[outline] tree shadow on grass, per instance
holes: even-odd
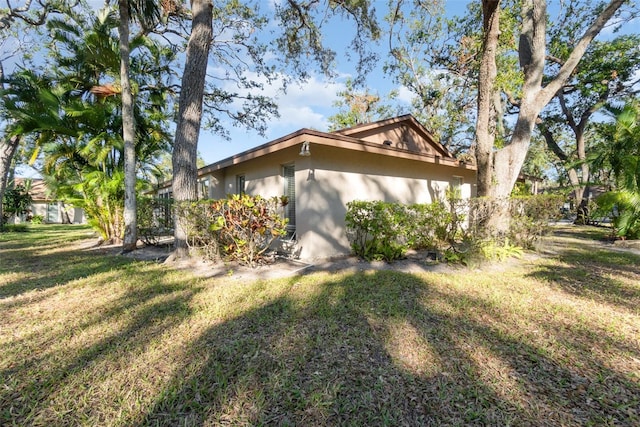
[[[550,260],[540,264],[527,276],[546,281],[559,287],[568,293],[580,297],[602,301],[637,312],[640,306],[640,256],[631,252],[622,252],[574,247],[559,251],[556,257],[556,261]]]
[[[278,291],[260,298],[253,297],[276,282],[228,285],[211,281],[186,283],[183,278],[145,270],[110,305],[75,325],[77,333],[116,324],[87,343],[73,340],[75,332],[52,331],[40,337],[25,337],[50,350],[14,362],[0,371],[0,423],[29,424],[180,425],[589,425],[633,425],[639,421],[637,412],[628,411],[640,402],[639,385],[591,354],[591,345],[622,345],[603,330],[601,339],[585,336],[554,321],[537,322],[540,335],[548,337],[549,347],[514,322],[514,313],[506,313],[501,303],[431,282],[428,277],[388,271],[335,275],[316,275],[292,278]],[[208,298],[222,298],[226,293],[200,294],[205,287],[242,286],[240,295],[216,315],[217,305],[208,306]],[[158,373],[164,362],[132,370],[131,366],[145,364],[144,349],[161,345],[164,357],[175,360],[175,366]],[[204,326],[185,338],[177,328],[199,322]],[[134,396],[148,381],[158,384],[151,395]],[[94,398],[91,393],[117,386],[106,397]],[[577,358],[561,354],[564,347],[577,348]],[[640,350],[631,345],[622,350],[640,359]],[[123,381],[110,384],[109,375],[124,375]],[[73,389],[84,386],[92,391],[83,393]],[[129,401],[140,399],[137,407]]]
[[[0,286],[0,299],[15,297],[34,290],[43,290],[68,283],[76,279],[120,269],[132,264],[133,260],[127,258],[109,255],[97,256],[93,254],[76,250],[70,250],[35,256],[28,254],[22,254],[21,258],[29,259],[28,263],[17,261],[13,270],[18,277],[13,280],[8,280]],[[9,260],[5,259],[6,264],[1,269],[10,274],[13,268],[8,265]]]
[[[65,394],[73,395],[79,389],[95,387],[95,382],[106,382],[110,378],[98,378],[90,376],[97,366],[103,365],[107,367],[120,366],[125,370],[138,362],[133,357],[159,338],[169,329],[189,318],[192,313],[190,301],[202,289],[181,279],[173,281],[161,280],[156,271],[138,275],[142,282],[133,284],[103,311],[81,313],[79,321],[67,318],[68,327],[73,323],[73,328],[41,329],[34,333],[13,340],[10,344],[14,350],[3,353],[13,361],[0,370],[0,424],[78,425],[87,423],[95,411],[98,415],[93,422],[97,422],[101,413],[107,409],[117,413],[119,409],[114,404],[111,408],[83,407],[84,400],[89,396],[80,396],[74,401],[65,401]],[[88,336],[84,342],[83,333],[100,330],[99,337]],[[34,348],[33,354],[25,354],[24,348],[27,344]],[[89,304],[92,309],[99,308]]]
[[[583,364],[609,380],[599,383],[593,378],[585,380],[574,364],[546,355],[546,349],[529,343],[526,336],[510,330],[508,320],[501,324],[494,305],[481,299],[467,298],[462,307],[458,295],[436,291],[420,277],[396,272],[377,272],[348,275],[317,284],[321,291],[313,298],[299,299],[296,287],[309,286],[292,281],[289,293],[207,330],[191,347],[191,354],[142,419],[131,419],[131,424],[150,425],[480,425],[575,425],[611,423],[632,424],[638,420],[638,414],[624,412],[624,403],[607,402],[617,389],[632,405],[640,396],[638,385],[630,382],[586,354]]]

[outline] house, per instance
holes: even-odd
[[[230,193],[245,193],[267,197],[287,195],[290,203],[284,208],[284,214],[289,220],[289,234],[295,238],[299,258],[310,260],[348,254],[350,249],[345,230],[346,204],[353,200],[378,200],[406,203],[428,203],[443,197],[446,189],[451,186],[459,187],[464,198],[475,197],[476,167],[458,160],[442,145],[410,114],[328,133],[307,129],[303,129],[199,169],[198,173],[201,196],[214,199],[223,198]],[[157,191],[160,197],[171,197],[170,182]]]
[[[85,223],[86,219],[82,208],[77,208],[67,205],[63,202],[52,198],[43,179],[33,178],[15,178],[14,185],[24,185],[27,189],[32,198],[32,201],[30,217],[41,216],[44,223]],[[16,223],[24,222],[28,219],[26,215],[22,215],[9,221]]]

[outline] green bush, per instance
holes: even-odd
[[[403,257],[408,247],[407,242],[407,231],[409,220],[406,207],[400,204],[377,201],[352,201],[347,204],[347,214],[345,219],[347,232],[353,252],[357,255],[367,260],[378,259],[389,261]]]
[[[429,204],[415,204],[408,206],[407,211],[409,217],[407,231],[407,241],[410,247],[416,249],[433,249],[441,246],[448,239],[452,225],[453,216],[450,209],[445,203],[439,201]]]
[[[483,222],[497,206],[497,202],[487,199],[478,198],[467,200],[463,199],[454,191],[447,191],[446,200],[427,204],[406,205],[377,201],[352,201],[347,204],[346,224],[347,234],[354,254],[368,260],[379,259],[390,261],[403,257],[409,249],[431,249],[440,254],[440,258],[453,263],[464,263],[479,255],[484,258],[501,260],[507,257],[520,255],[523,247],[531,247],[534,241],[547,231],[551,220],[559,219],[564,196],[558,195],[515,196],[509,200],[512,218],[509,235],[497,240],[488,236]]]
[[[282,218],[279,211],[281,204],[280,198],[265,199],[259,196],[239,195],[230,195],[226,199],[216,200],[204,200],[193,202],[182,203],[176,206],[186,218],[187,228],[186,233],[189,246],[198,249],[207,257],[213,259],[221,258],[237,261],[242,264],[254,266],[258,263],[266,261],[264,254],[276,239],[286,234],[286,228],[287,220]]]
[[[2,201],[3,205],[3,218],[0,218],[0,225],[5,224],[12,215],[21,215],[30,213],[30,208],[33,200],[26,187],[21,184],[19,184],[12,188],[7,188]]]
[[[509,236],[514,243],[523,247],[531,248],[537,239],[549,231],[550,222],[559,220],[562,216],[562,208],[565,198],[563,195],[553,194],[541,194],[539,195],[517,196],[510,198],[510,210],[511,218]]]
[[[43,224],[44,222],[44,216],[42,215],[33,215],[31,218],[30,222],[34,224]]]

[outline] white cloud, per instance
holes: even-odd
[[[232,82],[228,81],[223,83],[222,88],[230,92],[236,92],[243,96],[249,94],[266,96],[274,99],[278,106],[281,117],[272,120],[273,125],[281,128],[285,126],[297,126],[295,130],[304,127],[322,129],[327,127],[327,117],[333,113],[333,104],[337,97],[337,92],[343,90],[345,86],[341,83],[327,81],[316,76],[311,76],[306,82],[289,84],[285,92],[283,86],[286,76],[282,75],[270,84],[265,77],[249,72],[246,77],[264,85],[262,90],[250,90],[239,88]],[[221,69],[210,68],[209,73],[219,76],[225,72]],[[235,107],[239,107],[242,101],[238,100]]]
[[[398,89],[398,93],[397,100],[398,100],[405,103],[410,105],[415,97],[415,94],[409,90],[406,86],[400,86]]]

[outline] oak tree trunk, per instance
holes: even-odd
[[[476,153],[478,168],[478,196],[488,196],[497,200],[497,207],[487,222],[488,227],[493,233],[500,234],[506,232],[509,227],[508,203],[502,202],[508,198],[512,191],[523,164],[530,145],[531,136],[540,112],[567,81],[585,52],[589,44],[624,2],[624,0],[612,0],[596,19],[577,43],[565,63],[554,78],[543,88],[542,81],[546,49],[546,0],[522,0],[522,31],[519,43],[519,58],[524,77],[520,110],[511,139],[505,147],[498,150],[493,149],[495,121],[491,115],[491,110],[495,111],[490,99],[495,87],[495,60],[499,29],[499,0],[483,0],[483,24],[484,36],[479,79],[479,91]]]
[[[182,80],[175,140],[173,150],[172,162],[173,170],[173,180],[172,187],[174,200],[177,205],[182,202],[197,199],[197,148],[201,123],[205,82],[208,58],[212,39],[212,16],[213,6],[210,0],[192,0],[192,28],[186,51],[186,61]],[[175,250],[172,258],[188,256],[185,224],[180,209],[176,209],[174,233],[175,243]]]

